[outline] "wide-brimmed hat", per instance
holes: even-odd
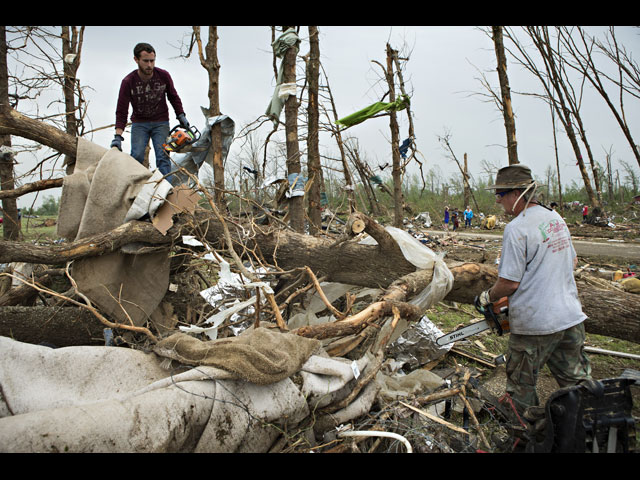
[[[494,189],[506,189],[525,188],[531,185],[534,181],[532,177],[530,168],[521,164],[515,164],[504,167],[499,170],[496,176],[495,184],[485,187],[489,190]]]

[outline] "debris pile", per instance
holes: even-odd
[[[636,264],[628,265],[624,272],[615,266],[608,265],[609,269],[594,265],[586,264],[576,270],[575,275],[576,279],[583,281],[588,284],[603,289],[618,291],[622,291],[635,294],[640,294],[640,280],[638,276]]]
[[[25,340],[14,334],[11,312],[0,321],[0,387],[0,450],[20,452],[334,452],[338,451],[515,452],[532,436],[531,425],[517,415],[506,397],[492,393],[480,383],[481,368],[462,367],[454,359],[460,355],[493,370],[501,359],[435,343],[442,333],[424,312],[443,301],[453,287],[453,275],[443,257],[451,246],[459,246],[478,255],[477,262],[493,264],[499,252],[488,242],[463,241],[455,235],[429,235],[419,230],[432,225],[428,214],[419,214],[405,230],[380,225],[358,212],[343,222],[326,209],[327,220],[341,229],[337,236],[322,240],[325,253],[344,247],[335,281],[321,262],[316,269],[286,262],[310,242],[322,242],[307,235],[292,236],[294,248],[285,244],[277,217],[265,213],[265,223],[225,218],[186,168],[182,173],[195,183],[173,188],[121,152],[106,151],[81,140],[75,173],[65,183],[58,228],[71,241],[51,249],[33,244],[4,275],[1,306],[34,305],[43,312],[33,330],[42,338]],[[375,288],[357,283],[367,262],[392,259],[375,273]],[[42,323],[60,330],[91,332],[75,342],[60,334],[54,343]],[[351,269],[344,267],[356,248],[372,253]],[[80,321],[52,321],[64,310],[88,314]],[[273,241],[273,252],[289,248],[283,256],[268,255],[266,245],[246,241],[258,237]],[[392,267],[401,273],[385,278]]]
[[[367,293],[348,285],[327,283],[307,267],[284,271],[265,262],[261,255],[249,254],[241,261],[228,237],[214,247],[193,211],[202,198],[187,186],[174,188],[116,149],[107,151],[80,138],[76,169],[65,181],[57,230],[73,244],[67,250],[104,249],[100,255],[78,256],[61,268],[68,283],[61,294],[36,281],[34,275],[17,276],[17,269],[8,276],[36,292],[37,303],[54,310],[57,304],[72,305],[91,312],[104,329],[95,346],[22,343],[4,336],[0,346],[4,360],[0,373],[3,390],[0,446],[7,451],[274,451],[283,431],[290,431],[309,418],[314,424],[305,430],[315,437],[368,412],[380,388],[375,379],[384,357],[384,348],[404,331],[418,313],[445,297],[454,279],[442,259],[402,230],[370,226],[377,233],[360,239],[365,245],[396,249],[419,274],[412,277],[411,291],[396,287]],[[122,244],[108,236],[120,228],[126,235]],[[187,234],[167,235],[179,220]],[[148,233],[126,240],[137,227]],[[206,191],[202,191],[212,210],[217,211]],[[103,234],[107,241],[93,240]],[[117,375],[103,373],[107,367]],[[150,235],[159,241],[149,244]]]
[[[348,443],[343,443],[328,451],[387,452],[405,452],[407,448],[402,440],[409,444],[414,452],[431,453],[514,452],[521,442],[514,434],[526,434],[526,423],[514,424],[514,414],[497,398],[482,388],[478,382],[479,373],[466,368],[458,367],[433,371],[418,369],[405,376],[387,379],[384,386],[391,386],[386,393],[379,395],[377,403],[368,415],[351,424],[342,426],[326,438],[329,442],[332,436],[339,438],[342,433],[352,431],[371,432],[354,438]],[[377,436],[376,432],[396,434],[399,438]],[[421,385],[419,389],[414,388],[416,384]]]

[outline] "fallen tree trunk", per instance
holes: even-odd
[[[326,276],[328,280],[362,286],[386,288],[398,279],[415,271],[415,267],[403,257],[399,250],[388,243],[388,239],[375,224],[364,217],[370,234],[379,241],[379,245],[363,245],[348,241],[336,244],[335,240],[314,237],[285,230],[262,231],[253,226],[253,236],[247,239],[246,232],[236,225],[234,247],[239,254],[252,251],[269,263],[284,270],[308,266],[316,275]],[[47,247],[8,241],[0,241],[0,263],[19,261],[56,265],[75,259],[118,251],[121,246],[138,241],[154,246],[169,244],[178,238],[185,223],[179,221],[164,237],[150,223],[130,222],[104,234],[77,242]],[[638,295],[599,289],[579,283],[578,288],[584,311],[590,318],[585,324],[588,332],[605,335],[640,343],[640,301]],[[78,138],[47,124],[28,118],[6,105],[0,107],[0,135],[15,135],[35,141],[54,149],[75,160]],[[445,299],[462,303],[472,303],[475,296],[492,285],[498,275],[495,266],[475,263],[449,264],[455,284]],[[221,242],[224,237],[223,226],[211,212],[199,212],[195,219],[205,230],[207,240],[213,245],[226,248]],[[15,191],[7,192],[11,197]],[[6,313],[6,306],[0,309]]]
[[[578,293],[584,311],[589,317],[585,324],[586,331],[589,333],[612,337],[633,342],[640,343],[640,295],[621,291],[597,289],[582,282],[578,282]]]
[[[64,264],[75,259],[101,255],[118,251],[121,247],[130,243],[143,242],[155,245],[169,244],[172,240],[171,236],[164,236],[149,223],[134,221],[122,225],[111,231],[91,237],[67,243],[52,245],[37,245],[16,241],[0,241],[0,263],[22,262],[52,265]]]
[[[260,259],[282,270],[288,270],[308,266],[316,275],[326,277],[327,281],[344,283],[364,287],[387,288],[395,281],[416,271],[415,267],[404,258],[398,247],[385,242],[383,227],[372,233],[381,239],[381,245],[364,245],[350,240],[337,244],[334,239],[315,237],[282,229],[255,230],[253,236],[246,236],[247,229],[228,223],[237,253],[254,252]],[[0,263],[17,261],[55,265],[78,258],[112,252],[131,242],[143,242],[153,246],[166,245],[178,239],[182,233],[188,234],[189,223],[178,218],[175,224],[164,237],[148,222],[130,222],[104,234],[68,244],[48,247],[9,241],[0,241]],[[640,296],[630,293],[600,289],[578,282],[578,289],[583,308],[589,319],[585,324],[588,332],[640,343]],[[454,277],[454,285],[445,300],[472,304],[475,296],[492,285],[497,277],[497,267],[488,264],[451,262],[447,264]],[[222,224],[210,212],[200,211],[194,216],[200,231],[206,231],[206,239],[216,248],[224,249]]]
[[[89,345],[105,345],[104,326],[92,313],[84,309],[75,307],[54,307],[36,306],[32,307],[18,306],[0,307],[0,336],[8,337],[22,342],[34,344],[47,344],[58,347]]]

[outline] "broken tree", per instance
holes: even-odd
[[[430,283],[432,271],[417,270],[404,256],[398,246],[381,226],[360,213],[353,214],[354,218],[361,221],[370,235],[377,240],[378,245],[367,245],[351,241],[337,242],[331,238],[315,237],[279,228],[255,229],[250,237],[239,225],[221,223],[210,211],[196,211],[193,219],[179,218],[165,237],[149,223],[136,221],[129,222],[109,232],[74,242],[49,247],[6,241],[0,242],[0,262],[17,261],[54,265],[80,258],[115,252],[128,243],[143,242],[150,246],[168,246],[185,234],[191,233],[194,224],[206,232],[206,239],[213,247],[225,249],[225,227],[229,231],[237,253],[257,252],[262,261],[275,266],[277,271],[284,272],[307,266],[319,277],[324,277],[328,281],[360,286],[389,288],[395,282],[400,282],[407,298]],[[640,300],[637,295],[624,292],[613,292],[578,283],[579,293],[585,312],[589,317],[586,326],[588,332],[610,336],[640,343]],[[448,263],[454,281],[452,289],[444,299],[462,303],[472,303],[476,295],[493,284],[497,277],[497,267],[488,263]]]
[[[366,245],[347,239],[338,242],[334,239],[316,237],[273,227],[244,229],[237,221],[225,222],[218,213],[207,210],[196,210],[191,219],[179,215],[167,235],[162,235],[151,223],[131,221],[109,231],[68,243],[51,246],[32,245],[14,241],[0,241],[0,262],[24,262],[57,265],[76,259],[116,252],[123,246],[137,241],[150,247],[169,247],[183,234],[190,234],[194,227],[205,234],[206,240],[216,248],[227,250],[229,244],[233,244],[236,255],[241,256],[251,253],[262,263],[267,263],[280,273],[306,266],[318,277],[324,277],[329,281],[361,286],[386,288],[407,275],[414,274],[423,285],[429,285],[431,272],[425,270],[416,275],[416,267],[405,258],[399,248],[383,228],[362,214],[354,214],[364,225],[367,232],[378,241],[378,245]],[[586,324],[588,331],[633,341],[640,342],[640,307],[637,295],[608,291],[579,285],[579,293],[589,320]],[[9,108],[1,108],[0,133],[21,134],[40,139],[43,144],[75,157],[75,146],[78,140],[55,128],[26,118]],[[456,264],[448,263],[455,283],[445,299],[463,303],[472,303],[476,295],[493,284],[498,271],[494,265],[471,263]],[[26,131],[21,126],[30,126]]]
[[[319,115],[318,102],[320,57],[319,44],[319,32],[317,26],[308,26],[309,34],[310,50],[306,70],[309,93],[307,112],[308,123],[307,146],[307,167],[309,179],[308,207],[309,227],[311,234],[315,234],[321,231],[321,215],[322,211],[321,200],[321,192],[324,184],[320,160],[319,143]]]
[[[0,146],[3,150],[0,154],[0,182],[2,190],[13,190],[15,187],[14,170],[13,166],[14,162],[13,155],[9,149],[4,149],[11,146],[11,138],[8,133],[0,132]],[[4,106],[3,110],[10,109],[9,104],[9,81],[7,65],[7,57],[6,26],[0,26],[0,108]],[[20,232],[20,225],[18,221],[17,204],[15,198],[2,198],[3,226],[3,235],[5,239],[15,239],[19,238]]]
[[[286,133],[287,169],[289,180],[294,191],[299,184],[304,184],[300,159],[301,155],[298,136],[298,122],[297,118],[299,103],[295,94],[289,94],[284,103],[285,114],[285,129]],[[288,45],[283,56],[283,81],[284,85],[296,86],[296,61],[299,43],[297,39],[292,45]],[[304,197],[299,195],[293,195],[289,200],[289,218],[292,228],[296,231],[300,232],[304,231]],[[293,26],[283,26],[283,36],[290,35],[297,37],[297,32]]]
[[[219,94],[219,82],[220,66],[217,55],[217,43],[218,39],[217,30],[217,26],[209,26],[208,35],[208,42],[203,49],[200,33],[200,26],[193,26],[193,32],[198,48],[198,53],[201,65],[207,72],[209,80],[208,96],[209,102],[209,106],[206,112],[206,116],[221,116]],[[217,121],[211,129],[211,135],[212,147],[209,154],[212,155],[212,161],[214,176],[216,202],[222,209],[225,204],[224,187],[224,168],[222,154],[222,137],[221,124]]]
[[[507,65],[504,46],[502,26],[492,26],[493,38],[497,61],[497,68],[501,90],[501,104],[506,132],[508,157],[510,165],[519,163],[517,152],[517,145],[515,120],[512,107],[511,93],[507,71]]]

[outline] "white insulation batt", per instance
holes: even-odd
[[[340,389],[345,397],[356,382],[350,368],[345,368],[346,360],[326,357],[323,351],[310,356],[301,367],[302,385],[299,389],[290,377],[268,384],[254,384],[218,367],[208,366],[183,367],[177,371],[163,368],[169,360],[156,354],[118,347],[84,346],[53,348],[23,343],[0,336],[0,451],[7,452],[267,452],[283,431],[301,422],[316,405],[312,399],[334,394]],[[358,362],[360,368],[366,368],[368,359]]]

